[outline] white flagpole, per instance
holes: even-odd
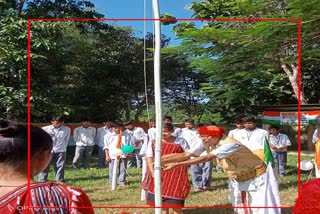
[[[158,0],[153,0],[152,3],[154,16],[155,36],[154,64],[154,82],[155,100],[156,122],[156,136],[155,147],[154,164],[154,168],[155,202],[155,214],[162,214],[162,207],[161,209],[162,204],[161,181],[161,153],[162,131],[162,121],[161,98],[160,75],[160,60],[161,38],[160,21],[159,5]]]
[[[117,184],[117,174],[119,166],[119,162],[118,158],[115,158],[113,168],[112,177],[112,181],[111,190],[116,190]]]
[[[146,158],[144,155],[142,158],[142,181],[144,180],[146,171],[147,171],[147,165]],[[145,189],[141,189],[141,201],[145,201],[147,197],[147,191]]]

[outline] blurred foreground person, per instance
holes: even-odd
[[[301,191],[299,195],[299,199],[296,202],[294,209],[294,214],[303,214],[320,213],[320,179],[309,180],[311,181],[304,183],[301,187]]]
[[[9,120],[0,119],[0,213],[12,214],[15,213],[76,213],[89,214],[94,213],[90,199],[81,189],[61,184],[50,182],[41,182],[33,181],[31,177],[35,176],[45,169],[51,159],[53,143],[50,135],[40,128],[31,126],[30,129],[30,178],[28,179],[28,129],[27,125],[23,125]],[[30,179],[30,189],[28,189],[28,181]]]

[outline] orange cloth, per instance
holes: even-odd
[[[122,130],[119,131],[118,140],[116,146],[117,149],[121,149],[122,134]],[[120,160],[120,156],[117,156],[117,160]]]
[[[320,144],[319,139],[317,142],[316,140],[315,147],[315,163],[317,164],[315,164],[318,169],[320,170]]]
[[[221,136],[225,133],[225,129],[223,127],[213,126],[203,126],[199,128],[198,131],[200,135],[217,136]]]

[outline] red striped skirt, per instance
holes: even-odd
[[[181,199],[183,202],[188,195],[191,187],[187,175],[188,175],[187,171],[187,167],[183,166],[181,167],[176,167],[175,169],[168,171],[161,171],[161,183],[163,203],[164,202],[169,199],[177,200],[177,203],[173,204],[181,204]],[[154,180],[149,170],[147,170],[145,177],[141,185],[142,189],[147,189],[149,195],[154,195]],[[162,155],[174,153],[182,153],[183,151],[181,146],[173,143],[163,142],[162,145]],[[149,201],[152,202],[152,196]],[[149,205],[154,205],[153,203]]]

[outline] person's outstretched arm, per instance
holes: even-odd
[[[210,153],[208,153],[208,154],[204,156],[196,157],[197,158],[181,161],[176,161],[178,162],[172,161],[169,163],[165,164],[163,170],[170,170],[175,168],[179,166],[188,166],[201,163],[215,160],[216,156],[214,154]],[[183,154],[182,152],[181,154]]]
[[[191,159],[189,158],[193,156],[193,154],[189,152],[185,152],[181,153],[174,153],[165,155],[161,157],[161,161],[162,165],[169,163],[177,162],[182,161],[184,161],[189,159]]]

